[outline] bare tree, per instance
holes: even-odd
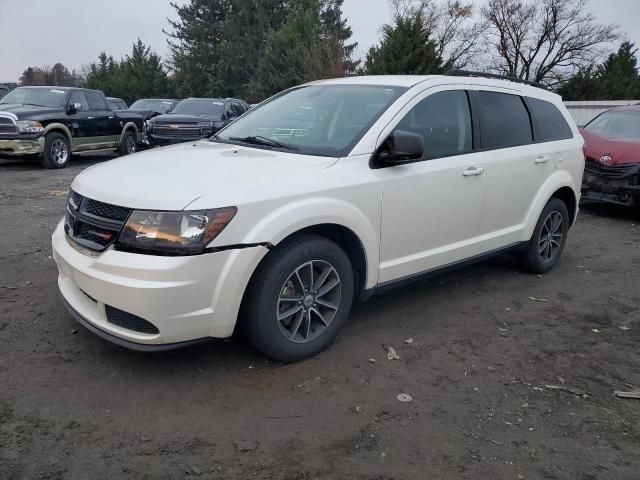
[[[394,19],[422,15],[429,32],[429,38],[434,44],[437,53],[446,69],[467,67],[477,55],[485,52],[486,47],[481,40],[487,29],[488,23],[477,17],[473,3],[456,0],[441,1],[435,0],[390,0],[392,15]]]
[[[482,16],[489,26],[489,40],[495,47],[497,54],[494,61],[494,68],[504,74],[549,85],[555,85],[564,81],[581,67],[591,64],[604,54],[605,49],[610,44],[620,38],[616,25],[599,24],[589,9],[589,0],[489,0],[481,9]]]

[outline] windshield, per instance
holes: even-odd
[[[632,139],[640,139],[640,111],[628,110],[613,110],[602,114],[585,126],[585,130],[599,134],[608,137]]]
[[[171,112],[172,113],[187,114],[202,114],[222,116],[224,104],[222,101],[214,99],[186,99],[179,102]]]
[[[53,88],[17,88],[0,99],[0,104],[35,105],[33,106],[52,107],[58,107],[63,106],[67,91]]]
[[[169,100],[157,100],[143,99],[135,102],[128,108],[131,110],[149,110],[163,114],[168,113],[171,109],[173,105],[173,102]]]
[[[268,139],[305,154],[339,157],[347,154],[379,117],[407,89],[402,87],[373,86],[365,85],[311,85],[290,90],[255,108],[220,132],[214,139],[237,141],[249,137],[259,137]]]

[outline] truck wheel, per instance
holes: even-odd
[[[354,294],[354,274],[348,257],[340,247],[324,237],[310,234],[301,234],[281,245],[268,254],[253,276],[243,301],[241,321],[245,334],[254,347],[272,359],[287,362],[302,360],[320,352],[332,342],[348,317]]]
[[[566,244],[570,220],[567,208],[564,202],[557,198],[552,198],[546,205],[541,214],[535,228],[531,239],[524,254],[526,266],[533,272],[539,274],[549,272],[558,262]]]
[[[42,163],[44,167],[53,169],[64,168],[68,163],[71,157],[71,150],[68,139],[65,135],[55,132],[46,134],[44,151],[42,157]]]
[[[121,138],[120,144],[118,150],[119,155],[126,155],[134,153],[137,151],[137,141],[135,135],[130,129],[124,132]]]

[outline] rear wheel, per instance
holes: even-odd
[[[525,252],[525,261],[528,268],[535,273],[545,273],[551,270],[558,262],[566,244],[569,225],[569,216],[567,208],[564,202],[557,198],[552,198],[545,207],[539,218],[528,246]]]
[[[255,348],[271,358],[287,362],[305,359],[325,349],[334,339],[348,317],[354,294],[354,276],[349,258],[339,246],[324,237],[308,234],[302,234],[280,246],[267,256],[254,275],[243,301],[242,324],[246,335]]]
[[[137,141],[135,135],[130,129],[124,132],[121,138],[120,144],[117,152],[121,155],[126,155],[134,153],[137,151]]]
[[[60,133],[54,132],[46,134],[44,151],[42,157],[42,163],[44,167],[53,169],[64,168],[68,163],[71,157],[71,150],[67,137]]]

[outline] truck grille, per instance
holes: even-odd
[[[190,138],[201,138],[203,134],[202,133],[201,127],[197,126],[189,125],[177,125],[175,129],[173,126],[165,125],[156,125],[153,130],[153,133],[160,135],[169,137]]]
[[[17,134],[18,132],[16,124],[12,118],[0,114],[0,135],[5,134]]]
[[[101,252],[115,242],[131,210],[127,208],[106,203],[84,197],[71,190],[69,194],[64,225],[65,231],[68,237],[81,246],[93,251]]]
[[[585,164],[585,171],[593,175],[611,178],[623,178],[640,173],[640,164],[631,164],[609,165],[604,164],[591,159],[588,159]]]

